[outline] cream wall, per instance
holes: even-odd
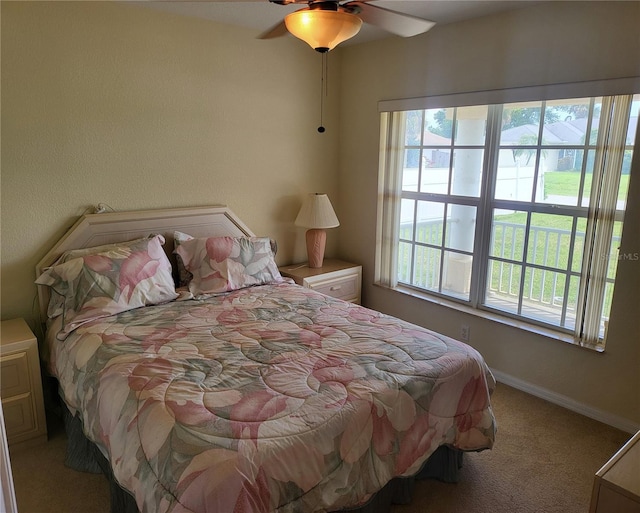
[[[339,189],[343,223],[340,234],[340,249],[345,256],[364,265],[363,301],[366,305],[455,337],[459,336],[461,323],[470,325],[470,342],[503,377],[529,389],[627,429],[640,426],[640,338],[638,324],[640,317],[640,261],[620,262],[606,353],[601,354],[421,300],[373,285],[377,191],[379,129],[378,101],[382,100],[461,92],[634,76],[640,76],[640,2],[550,2],[543,5],[461,23],[437,26],[426,34],[409,39],[392,39],[344,48],[342,55],[342,93]],[[623,237],[623,252],[640,254],[640,159],[636,159]]]
[[[23,316],[34,326],[34,265],[85,209],[102,201],[118,211],[198,205],[228,204],[256,234],[274,236],[279,244],[278,263],[306,260],[303,231],[292,225],[305,193],[323,192],[336,196],[339,91],[327,99],[326,132],[318,135],[321,56],[293,37],[266,41],[256,39],[257,32],[124,4],[93,2],[1,2],[2,40],[2,149],[1,194],[2,319]],[[332,58],[331,80],[339,82],[339,55]],[[327,254],[335,251],[338,229],[329,232]]]

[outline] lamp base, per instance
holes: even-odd
[[[306,233],[306,240],[308,259],[308,264],[309,268],[321,268],[323,261],[326,242],[326,231],[323,229],[309,229]]]

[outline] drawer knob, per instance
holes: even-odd
[[[335,285],[330,288],[331,291],[336,291],[341,289],[343,287],[340,285]]]

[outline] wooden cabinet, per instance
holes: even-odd
[[[23,319],[3,320],[0,327],[0,393],[7,437],[9,445],[25,442],[45,441],[47,437],[46,420],[44,406],[37,340]]]
[[[296,264],[280,267],[280,272],[283,276],[291,278],[298,284],[333,297],[360,304],[361,300],[362,266],[335,259],[325,259],[321,268],[309,268],[307,264]]]
[[[591,501],[590,513],[640,513],[640,430],[596,473]]]

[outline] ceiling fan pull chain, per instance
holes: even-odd
[[[323,60],[324,78],[325,76],[324,85],[324,90],[325,96],[328,96],[328,70],[329,72],[328,63],[328,52],[327,52],[323,54]]]
[[[322,59],[321,64],[321,90],[320,113],[320,125],[317,130],[320,134],[325,132],[325,128],[323,125],[324,99],[327,93],[327,85],[326,83],[328,72],[327,60],[328,52],[321,52]]]

